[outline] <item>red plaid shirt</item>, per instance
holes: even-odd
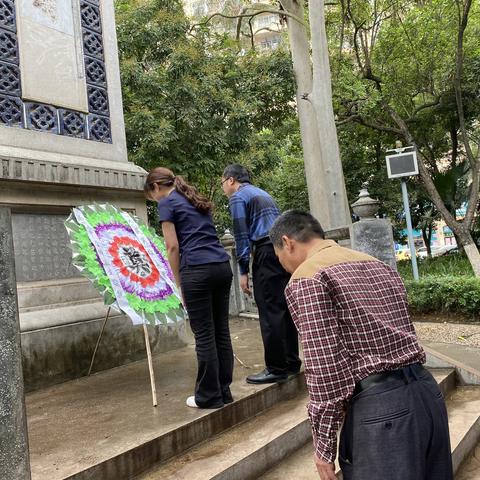
[[[312,426],[316,454],[326,462],[334,462],[336,454],[336,435],[343,419],[347,402],[351,396],[356,383],[372,374],[395,369],[412,363],[425,361],[425,353],[418,343],[414,328],[408,314],[405,288],[399,275],[387,265],[367,255],[340,247],[331,241],[323,241],[293,275],[292,279],[285,292],[289,309],[299,332],[304,354],[305,373],[310,399],[308,411]]]

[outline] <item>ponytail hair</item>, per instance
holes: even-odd
[[[201,213],[209,213],[213,208],[213,203],[208,200],[207,198],[200,194],[196,188],[188,183],[180,176],[175,176],[171,170],[163,167],[157,167],[150,171],[146,179],[144,187],[144,193],[148,196],[150,191],[154,190],[154,184],[167,187],[173,186],[176,191],[187,199],[187,201],[197,209]]]

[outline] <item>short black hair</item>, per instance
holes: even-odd
[[[285,212],[276,219],[269,233],[270,238],[274,246],[281,249],[283,246],[282,237],[285,236],[297,240],[298,242],[305,243],[315,238],[325,238],[323,229],[318,221],[310,213],[299,210],[293,209]]]
[[[228,178],[233,178],[241,183],[251,183],[251,177],[249,171],[243,166],[239,164],[231,164],[225,168],[223,174],[223,178],[227,179]]]

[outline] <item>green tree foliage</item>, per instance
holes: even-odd
[[[225,165],[249,157],[248,152],[255,149],[263,131],[275,130],[295,114],[293,102],[294,87],[291,63],[288,52],[280,50],[264,55],[253,52],[239,52],[236,44],[226,36],[210,30],[208,26],[195,29],[195,36],[190,31],[190,22],[185,18],[180,0],[119,0],[116,4],[117,26],[127,138],[130,160],[147,169],[161,165],[185,176],[211,198],[218,200],[218,218],[224,218],[225,209],[219,196],[220,176]],[[272,165],[274,160],[265,159],[265,164]]]
[[[480,101],[480,89],[478,80],[480,51],[478,41],[480,30],[480,10],[478,4],[473,3],[468,16],[468,23],[463,38],[463,49],[458,48],[460,25],[468,0],[431,0],[423,2],[389,2],[385,0],[366,1],[341,0],[337,6],[328,8],[328,23],[335,107],[340,131],[340,143],[347,185],[350,196],[352,184],[370,179],[370,192],[385,202],[384,209],[393,218],[402,211],[398,182],[387,179],[384,157],[386,150],[393,147],[396,139],[409,143],[413,140],[420,150],[426,173],[432,180],[430,188],[418,178],[410,182],[413,219],[416,226],[427,232],[433,221],[440,217],[439,208],[442,202],[455,220],[456,209],[469,200],[476,204],[479,192],[471,194],[473,157],[478,156]],[[463,99],[465,126],[473,154],[468,157],[462,131],[455,85]],[[452,222],[459,232],[471,231],[472,223],[465,224]],[[457,70],[459,57],[463,62],[463,73]],[[442,201],[433,201],[435,189]]]
[[[285,210],[293,208],[308,210],[308,197],[298,121],[297,117],[291,117],[275,129],[265,129],[257,134],[253,139],[248,151],[240,157],[240,161],[248,167],[252,173],[254,181],[257,185],[271,193],[278,203],[281,210]]]

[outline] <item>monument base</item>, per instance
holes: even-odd
[[[98,203],[110,203],[147,220],[143,186],[145,171],[129,162],[88,161],[78,157],[70,163],[29,159],[0,158],[0,204],[7,204],[12,211],[16,277],[18,284],[19,309],[25,388],[30,391],[87,375],[93,351],[107,311],[98,293],[71,263],[70,239],[63,224],[74,206]],[[146,356],[143,328],[135,327],[127,317],[112,312],[98,350],[93,371],[103,370],[141,359]],[[150,336],[153,353],[159,353],[180,347],[185,344],[175,331],[167,327],[151,329]]]
[[[21,334],[23,369],[24,374],[25,390],[29,392],[43,388],[87,375],[96,342],[104,322],[104,318],[28,331]],[[116,315],[109,318],[98,349],[92,371],[93,373],[124,365],[133,362],[144,359],[146,354],[143,326],[132,325],[130,319],[123,315]],[[160,327],[148,327],[152,352],[154,354],[162,353],[185,346],[184,342],[172,327]]]

